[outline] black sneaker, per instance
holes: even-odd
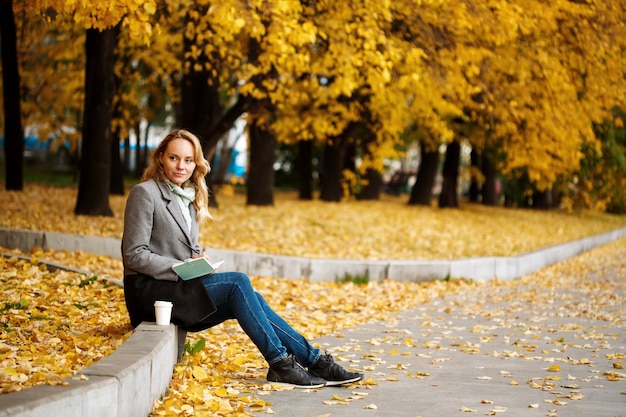
[[[270,366],[267,376],[267,381],[291,385],[295,386],[297,388],[318,388],[323,387],[327,382],[323,379],[312,375],[305,370],[297,361],[293,354],[287,357]]]
[[[326,380],[326,386],[332,386],[346,384],[358,381],[363,378],[363,374],[356,372],[347,371],[335,362],[331,354],[327,353],[320,356],[317,362],[308,369],[308,372],[312,375]]]

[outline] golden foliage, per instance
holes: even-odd
[[[156,13],[156,0],[112,0],[105,2],[101,2],[74,0],[25,0],[23,3],[25,12],[29,14],[41,13],[50,21],[55,20],[50,16],[63,19],[71,19],[79,28],[103,30],[110,28],[123,21],[133,37],[142,38],[147,44],[152,30],[152,25],[149,18]]]
[[[103,29],[123,22],[117,73],[125,85],[116,102],[122,107],[116,124],[124,135],[142,119],[154,120],[156,110],[178,100],[177,85],[183,71],[206,71],[209,83],[219,83],[223,105],[245,96],[255,103],[247,107],[249,120],[271,126],[279,141],[289,143],[307,139],[323,142],[343,134],[352,122],[364,122],[376,137],[362,168],[382,169],[384,158],[397,156],[397,142],[408,129],[418,126],[421,140],[434,146],[470,132],[469,142],[477,149],[498,156],[499,167],[505,174],[523,170],[540,191],[578,170],[582,145],[595,142],[591,123],[610,117],[607,111],[626,102],[622,71],[626,65],[624,21],[625,7],[615,2],[467,0],[374,2],[367,0],[340,2],[319,1],[305,5],[295,1],[266,2],[177,0],[158,4],[154,1],[118,0],[103,3],[90,1],[30,0],[14,5],[24,36],[20,41],[20,57],[27,98],[23,113],[46,134],[64,123],[79,127],[83,54],[80,48],[83,28]],[[459,119],[472,128],[459,130]],[[71,109],[70,118],[60,107]]]
[[[132,332],[128,319],[121,287],[106,281],[76,273],[62,271],[50,272],[36,260],[41,256],[46,256],[39,250],[34,250],[30,255],[35,257],[32,262],[13,258],[0,257],[0,312],[0,393],[6,393],[46,383],[58,383],[61,379],[74,375],[82,369],[110,354],[121,345]]]
[[[34,136],[45,142],[49,141],[52,153],[67,140],[72,151],[77,150],[79,134],[76,128],[80,123],[79,116],[84,102],[84,54],[85,34],[83,29],[74,27],[69,21],[58,18],[53,25],[40,15],[28,13],[27,3],[14,2],[17,32],[21,34],[18,38],[18,61],[20,68],[20,76],[22,100],[22,123],[26,128],[25,134]]]

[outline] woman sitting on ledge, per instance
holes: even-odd
[[[176,130],[167,135],[161,142],[152,156],[150,165],[145,171],[141,182],[132,188],[128,197],[124,217],[124,230],[122,242],[125,299],[132,326],[136,327],[143,321],[155,322],[154,303],[157,299],[173,302],[172,322],[188,331],[199,331],[219,324],[229,319],[237,319],[242,328],[258,348],[270,366],[266,378],[272,382],[284,383],[307,388],[346,384],[363,379],[361,373],[347,371],[336,363],[328,352],[323,354],[279,316],[253,288],[247,275],[237,272],[218,272],[190,280],[181,280],[172,269],[172,265],[190,258],[205,256],[201,251],[198,240],[200,223],[211,217],[208,211],[208,191],[204,176],[211,171],[197,137],[186,130]]]

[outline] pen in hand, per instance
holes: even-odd
[[[192,257],[193,258],[204,257],[208,260],[210,260],[210,259],[206,254],[206,253],[194,248],[186,242],[180,239],[179,240],[179,241],[189,248],[191,249],[194,254]]]

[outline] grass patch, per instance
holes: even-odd
[[[341,284],[352,283],[358,285],[364,285],[368,284],[370,280],[369,274],[366,270],[365,274],[354,274],[347,273],[342,277],[336,277],[335,281]]]
[[[18,302],[10,302],[5,304],[0,310],[0,312],[3,312],[14,309],[17,310],[27,310],[29,305],[29,301],[23,299]]]
[[[78,285],[79,288],[82,288],[93,283],[97,280],[97,276],[95,275],[94,275],[89,278],[81,280],[81,281]]]

